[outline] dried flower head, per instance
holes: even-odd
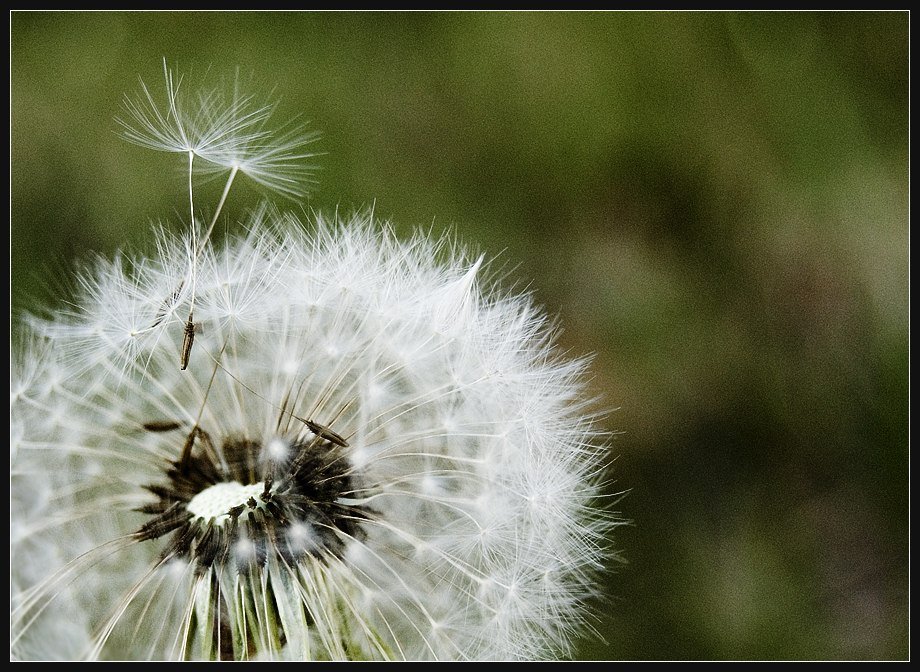
[[[159,230],[155,254],[104,260],[81,272],[72,308],[27,321],[11,367],[12,569],[12,651],[20,658],[209,659],[533,659],[569,653],[572,636],[583,627],[594,575],[608,557],[603,541],[615,520],[598,505],[605,451],[582,383],[586,362],[559,357],[548,320],[525,296],[502,294],[485,275],[484,264],[449,239],[399,238],[369,214],[306,223],[263,205],[219,247],[196,222],[178,238]],[[237,98],[221,111],[209,93],[188,113],[167,69],[168,106],[158,109],[147,92],[131,109],[128,136],[150,147],[171,148],[215,162],[239,150],[242,156],[272,156],[271,137],[254,128],[263,120]],[[232,176],[247,160],[227,163]],[[274,156],[289,156],[283,143]]]

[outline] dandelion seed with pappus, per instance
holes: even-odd
[[[618,521],[600,501],[607,451],[584,386],[586,360],[568,360],[556,353],[552,324],[526,297],[501,292],[484,262],[451,239],[420,234],[403,241],[370,214],[305,222],[270,205],[258,206],[218,245],[210,235],[238,174],[289,197],[303,194],[309,136],[294,128],[271,130],[270,111],[237,93],[225,98],[216,90],[193,94],[166,66],[165,98],[144,85],[120,122],[128,139],[145,147],[180,153],[187,158],[190,223],[182,236],[155,230],[156,253],[149,256],[120,255],[81,270],[68,308],[24,319],[11,365],[11,651],[20,659],[541,659],[571,654],[572,638],[589,626],[587,609],[597,574],[612,557],[605,540]],[[227,185],[212,215],[199,219],[192,178],[201,170],[226,172]]]

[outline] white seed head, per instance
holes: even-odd
[[[178,238],[159,231],[153,255],[102,261],[80,273],[71,308],[28,319],[11,365],[11,539],[12,651],[17,658],[504,659],[565,656],[584,622],[596,572],[609,557],[604,541],[616,520],[598,505],[606,449],[584,393],[585,360],[564,359],[555,351],[550,321],[526,297],[497,293],[482,257],[472,257],[452,240],[420,234],[404,240],[369,215],[305,222],[262,206],[219,247],[202,237],[196,225]],[[167,107],[157,107],[150,92],[129,107],[132,139],[147,146],[194,153],[217,163],[237,151],[239,164],[272,172],[278,155],[263,148],[262,115],[241,98],[219,113],[213,93],[189,99],[167,70]]]

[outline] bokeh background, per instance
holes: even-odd
[[[905,13],[13,13],[11,20],[11,273],[13,313],[65,299],[56,290],[63,270],[96,252],[149,247],[149,222],[161,219],[181,228],[185,207],[181,159],[128,145],[116,136],[122,93],[138,91],[138,77],[159,85],[164,55],[181,72],[217,78],[241,74],[257,93],[278,94],[280,120],[296,113],[322,132],[317,189],[298,208],[345,212],[370,207],[406,233],[418,226],[449,230],[511,271],[507,281],[525,284],[565,328],[560,343],[575,353],[596,353],[592,388],[610,409],[612,491],[630,491],[617,506],[634,524],[617,529],[613,542],[627,562],[612,567],[596,605],[598,634],[579,641],[578,657],[613,659],[900,659],[908,657],[908,90],[909,16]],[[261,194],[249,186],[235,189],[225,212],[239,214]],[[221,184],[201,186],[197,203],[215,202]]]

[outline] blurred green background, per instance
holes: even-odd
[[[369,207],[407,233],[417,226],[452,229],[460,238],[505,264],[565,326],[561,344],[576,353],[597,352],[592,389],[618,410],[611,415],[614,490],[630,489],[618,507],[634,524],[618,530],[614,542],[628,563],[614,567],[596,607],[600,635],[580,641],[578,657],[616,659],[900,659],[908,656],[908,15],[904,13],[270,13],[13,13],[11,20],[12,131],[11,272],[13,313],[41,301],[62,301],[52,289],[62,270],[92,252],[144,246],[151,220],[169,220],[177,229],[186,216],[181,158],[136,148],[119,139],[115,122],[124,92],[136,93],[138,76],[159,86],[163,56],[182,73],[232,78],[237,65],[256,93],[275,91],[281,99],[278,120],[297,113],[322,132],[319,185],[303,207],[329,212]],[[225,213],[240,213],[260,192],[235,188]],[[204,186],[198,203],[215,202],[221,184]]]

